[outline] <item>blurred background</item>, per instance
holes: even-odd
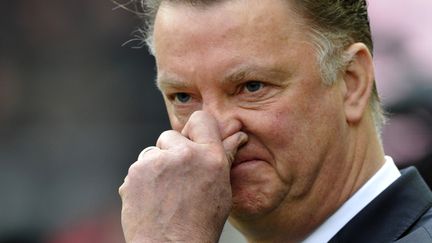
[[[122,45],[133,37],[132,31],[140,25],[140,20],[131,13],[117,8],[110,0],[43,0],[4,1],[0,9],[0,243],[20,242],[75,243],[114,243],[123,242],[120,223],[120,202],[117,192],[130,164],[134,162],[141,149],[154,143],[160,132],[169,128],[162,100],[154,84],[154,62],[145,48],[133,49],[141,43],[133,42]],[[392,156],[401,168],[415,163],[431,185],[432,159],[432,17],[432,0],[381,0],[370,2],[370,14],[375,44],[375,57],[378,87],[390,119],[384,130],[383,139],[386,153]],[[228,226],[220,242],[240,242],[240,237]]]

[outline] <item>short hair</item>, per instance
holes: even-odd
[[[344,55],[344,51],[352,44],[358,42],[364,43],[368,48],[373,56],[373,44],[367,7],[368,7],[367,0],[291,0],[294,4],[294,8],[300,13],[309,28],[309,32],[311,35],[312,41],[315,45],[317,53],[317,57],[324,83],[329,84],[333,84],[337,78],[338,73],[344,68],[349,60]],[[373,89],[371,97],[369,101],[369,105],[377,132],[380,134],[386,119],[381,105],[376,84],[374,79]]]
[[[346,66],[348,61],[343,52],[352,44],[358,42],[362,42],[367,46],[371,53],[373,53],[373,44],[370,27],[366,0],[284,0],[291,2],[294,9],[305,21],[311,37],[311,41],[314,45],[316,50],[316,56],[320,69],[323,82],[328,85],[332,85],[337,79],[339,74]],[[148,47],[151,54],[155,56],[155,51],[153,47],[153,37],[154,23],[157,12],[162,2],[167,1],[189,4],[193,6],[206,6],[227,0],[135,0],[144,13],[145,27],[142,32],[144,40]],[[374,81],[372,93],[369,103],[370,108],[377,132],[380,133],[385,120],[384,113],[381,106],[377,89]]]

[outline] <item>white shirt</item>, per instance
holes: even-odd
[[[401,174],[394,163],[392,158],[388,156],[385,156],[385,162],[383,166],[351,197],[330,217],[302,242],[305,243],[320,243],[327,242],[353,218],[357,214],[365,207],[376,197],[395,181],[399,178]]]

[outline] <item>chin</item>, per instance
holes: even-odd
[[[240,220],[245,219],[250,220],[259,218],[264,216],[270,213],[275,209],[281,204],[283,200],[285,195],[279,190],[268,190],[272,187],[265,187],[268,185],[261,185],[262,187],[243,188],[239,188],[234,186],[232,189],[233,195],[233,204],[231,213],[229,217]]]
[[[233,206],[231,213],[231,217],[241,220],[242,219],[248,219],[259,218],[269,213],[278,207],[286,197],[289,190],[289,186],[282,182],[275,171],[274,168],[264,161],[251,161],[237,166],[231,170],[231,182]]]
[[[247,220],[259,218],[268,213],[272,211],[272,207],[266,202],[265,202],[259,197],[250,197],[246,199],[233,199],[233,206],[231,212],[230,217],[241,220],[244,219],[249,219]]]

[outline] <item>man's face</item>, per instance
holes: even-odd
[[[180,3],[163,3],[157,15],[154,35],[158,76],[158,83],[162,90],[173,129],[181,131],[191,114],[198,110],[205,110],[214,116],[219,123],[222,139],[233,134],[232,126],[248,134],[248,142],[239,149],[231,171],[231,181],[234,206],[231,216],[236,219],[257,218],[276,212],[287,214],[301,214],[303,208],[321,205],[331,193],[343,160],[344,148],[341,143],[344,139],[345,121],[343,109],[343,99],[339,84],[330,87],[322,84],[314,50],[301,19],[292,12],[286,1],[274,0],[268,1],[250,0],[237,0],[214,4],[208,7],[192,6]]]

